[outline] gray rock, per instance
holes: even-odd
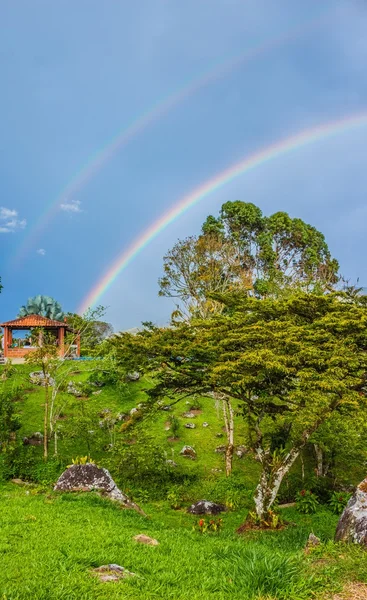
[[[176,462],[175,462],[171,459],[167,459],[166,462],[166,464],[170,466],[175,468],[176,467],[178,466]]]
[[[131,409],[129,413],[130,415],[131,416],[139,412],[139,409],[135,407]]]
[[[246,447],[242,445],[236,446],[235,453],[239,458],[243,458],[247,451]]]
[[[209,501],[205,500],[200,500],[189,507],[187,512],[197,515],[214,515],[219,514],[226,511],[226,507],[224,505]]]
[[[103,565],[97,568],[93,569],[93,574],[98,577],[101,582],[117,581],[121,579],[135,576],[135,574],[129,571],[123,567],[119,565],[111,563],[111,564]]]
[[[172,409],[173,408],[169,405],[164,405],[160,407],[160,410],[165,411],[171,411]]]
[[[312,533],[310,533],[306,544],[306,551],[313,547],[319,546],[321,542],[319,538]]]
[[[102,390],[98,390],[91,393],[94,395],[98,395],[101,394]]]
[[[26,445],[42,445],[44,437],[40,432],[36,432],[32,434],[23,438],[23,444]]]
[[[188,418],[194,418],[197,416],[193,413],[191,412],[187,412],[183,414],[183,417]]]
[[[42,371],[34,371],[36,372],[31,372],[29,376],[30,378],[31,383],[38,385],[45,386],[47,381],[48,385],[52,387],[55,385],[55,380],[48,374],[46,374],[46,378],[44,375]]]
[[[81,397],[84,395],[83,394],[80,388],[75,382],[71,381],[69,381],[67,387],[67,392],[72,395],[76,397]]]
[[[191,446],[185,445],[180,452],[180,455],[187,458],[194,460],[195,460],[197,456],[196,452]]]
[[[126,380],[129,382],[134,382],[139,380],[140,378],[140,373],[138,372],[131,372],[133,373],[128,373],[126,376]]]
[[[356,543],[367,546],[367,478],[359,484],[355,492],[349,501],[341,516],[337,526],[335,537],[336,542],[342,541],[350,543]]]
[[[209,426],[209,423],[205,422],[203,422],[202,426],[206,428],[207,427]]]
[[[224,434],[220,432],[216,434],[217,439],[218,438],[220,438],[224,437]]]
[[[136,542],[148,545],[155,546],[159,545],[159,542],[155,539],[148,536],[144,534],[138,534],[133,538]]]
[[[225,453],[226,451],[226,446],[224,445],[220,445],[222,446],[218,446],[215,450],[216,453]]]
[[[88,463],[81,465],[72,465],[62,473],[54,487],[54,491],[68,492],[89,491],[97,491],[102,493],[110,499],[118,502],[126,508],[137,510],[140,514],[144,514],[142,510],[125,495],[121,491],[117,486],[107,469],[101,468],[92,463]]]
[[[196,428],[196,425],[193,423],[186,423],[185,426],[185,428],[192,429]]]
[[[120,422],[126,419],[128,415],[125,413],[118,413],[116,417],[117,421],[121,421]]]

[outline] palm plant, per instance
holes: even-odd
[[[18,317],[22,317],[34,314],[39,315],[55,320],[61,321],[64,317],[64,313],[60,304],[56,300],[48,296],[39,295],[28,299],[27,304],[22,306],[19,311]]]

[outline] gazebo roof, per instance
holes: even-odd
[[[38,315],[28,315],[24,317],[17,318],[17,319],[2,323],[0,323],[0,327],[9,327],[23,329],[31,328],[36,327],[57,328],[64,327],[69,328],[66,322],[51,319]]]

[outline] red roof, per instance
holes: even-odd
[[[17,328],[46,327],[68,327],[66,322],[49,319],[40,315],[30,315],[18,318],[14,320],[3,323],[0,323],[0,327],[4,327],[4,326]]]

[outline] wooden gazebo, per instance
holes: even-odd
[[[0,324],[4,331],[3,342],[2,341],[4,359],[22,359],[26,357],[29,352],[36,348],[30,344],[19,347],[14,347],[13,340],[13,331],[20,330],[31,330],[34,328],[42,328],[46,331],[51,332],[55,337],[55,343],[58,347],[60,357],[65,357],[66,354],[69,354],[70,346],[65,347],[65,335],[67,331],[74,332],[68,325],[66,321],[60,321],[54,320],[38,315],[29,315],[27,316],[18,318],[14,320],[6,322]],[[80,357],[80,335],[75,333],[75,341],[73,345],[74,355]]]

